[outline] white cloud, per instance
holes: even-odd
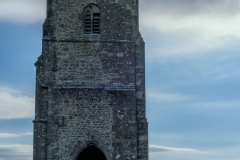
[[[11,145],[0,145],[0,160],[14,160],[12,159],[19,160],[32,160],[33,149],[32,145],[23,145],[17,144],[13,144]]]
[[[213,15],[196,15],[185,17],[179,17],[171,15],[160,15],[153,12],[155,11],[149,11],[145,13],[147,14],[143,14],[141,18],[141,24],[146,27],[163,32],[167,33],[169,32],[173,32],[181,30],[188,30],[204,34],[206,39],[207,40],[213,38],[219,37],[234,36],[240,37],[239,28],[240,24],[239,19],[240,21],[240,14],[239,14],[229,17]],[[148,17],[151,16],[151,18]]]
[[[228,79],[239,78],[240,76],[240,71],[236,68],[235,68],[231,70],[226,70],[229,72],[225,72],[221,74],[220,73],[217,77],[216,75],[216,80],[224,80]],[[222,70],[224,70],[223,68]]]
[[[34,134],[31,132],[27,132],[25,133],[14,134],[12,133],[0,133],[0,138],[5,138],[18,137],[27,136],[31,136]]]
[[[156,153],[167,152],[171,151],[174,152],[190,152],[188,151],[192,152],[196,152],[198,150],[186,148],[177,148],[169,147],[154,145],[149,145],[149,149],[150,153]]]
[[[188,56],[218,49],[223,48],[234,46],[238,46],[240,39],[240,34],[239,30],[240,26],[240,13],[228,14],[224,15],[218,14],[214,14],[210,12],[201,12],[193,14],[182,15],[175,12],[173,8],[165,13],[149,7],[145,7],[141,9],[140,26],[144,36],[148,38],[147,41],[153,41],[156,47],[152,47],[148,51],[148,56],[170,56],[177,55],[181,56],[186,55]],[[216,8],[220,12],[222,8]],[[177,11],[177,6],[173,5]],[[147,37],[149,33],[151,36]]]
[[[194,108],[194,110],[197,108],[203,110],[201,109],[213,110],[218,109],[233,108],[237,109],[240,108],[240,101],[237,99],[224,100],[214,101],[203,101],[202,97],[198,97],[197,95],[190,95],[192,96],[187,95],[183,95],[171,93],[153,92],[147,92],[147,97],[148,101],[152,101],[153,100],[157,102],[158,103],[166,103],[171,104],[169,103],[183,102],[184,106],[181,107],[187,107]]]
[[[213,14],[222,15],[226,15],[226,16],[235,14],[240,12],[239,11],[240,5],[240,1],[238,0],[220,0],[222,1],[216,0],[210,0],[212,1],[206,0],[197,1],[189,0],[180,0],[182,1],[176,0],[152,0],[150,1],[140,0],[140,8],[142,9],[151,8],[151,9],[156,11],[161,14],[164,13],[170,14],[174,14],[180,16],[187,16],[195,14],[209,14],[209,13]]]
[[[191,105],[195,107],[193,108],[205,109],[209,110],[210,112],[210,110],[219,109],[234,109],[232,108],[236,109],[240,108],[240,100],[221,100],[217,101],[207,102],[194,103]]]
[[[44,19],[46,14],[46,0],[0,0],[0,21],[6,21],[22,23],[32,23],[45,20]]]
[[[178,95],[179,94],[163,93],[157,92],[159,93],[153,92],[147,92],[147,97],[148,99],[152,99],[162,102],[177,102],[186,100],[190,98],[190,96]]]
[[[27,118],[34,117],[34,98],[24,95],[18,91],[11,88],[10,87],[0,86],[0,111],[1,109],[0,115],[0,119],[8,119]]]
[[[238,155],[239,146],[227,147],[220,147],[213,149],[198,150],[185,148],[176,148],[160,146],[151,145],[149,146],[150,154],[150,159],[153,160],[165,159],[166,160],[212,160],[239,160],[239,153]]]

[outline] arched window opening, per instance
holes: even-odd
[[[98,6],[94,4],[91,4],[87,6],[85,10],[85,34],[92,34],[92,33],[96,34],[100,34],[100,10]]]
[[[106,156],[104,154],[101,150],[96,147],[92,145],[88,147],[81,152],[78,157],[77,160],[107,160]]]

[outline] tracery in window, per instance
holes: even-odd
[[[96,34],[100,34],[100,10],[98,6],[94,4],[91,4],[87,6],[85,10],[85,34],[92,34],[92,33]]]

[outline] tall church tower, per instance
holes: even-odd
[[[37,72],[36,81],[36,104],[34,126],[34,160],[144,160],[148,160],[148,124],[146,119],[145,104],[145,74],[144,43],[139,31],[139,27],[138,0],[47,0],[47,16],[43,26],[42,54],[35,63]]]

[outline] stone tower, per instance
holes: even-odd
[[[34,160],[144,160],[148,160],[148,124],[146,119],[145,104],[145,76],[144,43],[139,31],[139,27],[138,0],[47,0],[47,16],[43,26],[42,53],[35,64],[37,72],[36,81],[36,104],[34,126]]]

